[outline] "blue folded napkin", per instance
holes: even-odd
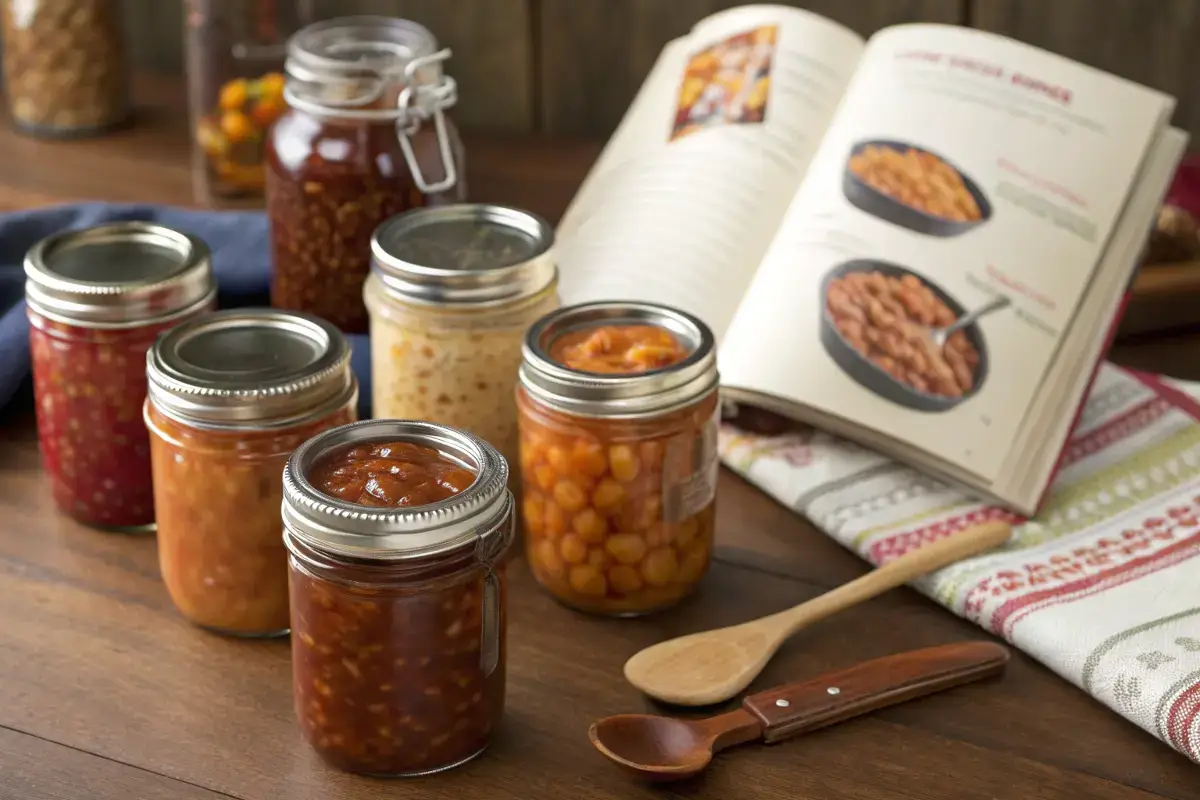
[[[7,405],[24,386],[30,370],[30,354],[24,298],[23,258],[31,246],[46,236],[62,230],[83,228],[107,222],[140,220],[154,222],[200,237],[211,249],[221,308],[269,305],[269,247],[266,217],[260,212],[199,211],[158,206],[97,203],[85,203],[0,214],[0,314],[0,409]],[[360,383],[359,416],[364,419],[370,416],[370,362],[367,336],[351,334],[352,365]]]

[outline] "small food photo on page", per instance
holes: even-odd
[[[825,275],[821,288],[820,340],[827,354],[856,383],[882,398],[911,409],[929,412],[949,411],[980,392],[988,376],[989,362],[988,350],[982,327],[983,317],[1010,306],[1010,299],[1000,294],[970,310],[935,283],[905,267],[883,261],[858,259],[839,264]]]
[[[894,140],[861,141],[852,148],[844,170],[843,191],[847,200],[859,209],[880,219],[921,234],[939,237],[957,236],[984,224],[992,215],[991,203],[975,181],[947,159],[927,149]]]
[[[692,55],[685,66],[670,142],[704,129],[731,124],[763,123],[766,115],[772,65],[778,34],[778,25],[766,25],[731,36]]]

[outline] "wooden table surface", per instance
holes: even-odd
[[[488,753],[457,771],[434,777],[393,782],[355,778],[324,767],[303,741],[292,715],[288,644],[228,640],[193,629],[175,613],[159,578],[154,539],[89,531],[55,513],[39,464],[32,416],[17,402],[0,420],[0,501],[6,510],[0,534],[0,798],[15,800],[146,800],[440,798],[573,798],[709,797],[736,800],[931,798],[939,800],[1200,798],[1200,768],[1019,653],[1004,678],[921,700],[775,746],[745,746],[721,756],[707,775],[689,784],[654,790],[634,783],[591,751],[585,730],[597,716],[652,708],[620,675],[627,656],[663,638],[743,620],[787,607],[863,573],[866,565],[799,518],[729,474],[721,476],[716,564],[699,594],[677,609],[643,620],[602,620],[567,611],[536,589],[523,561],[513,565],[507,719]],[[138,127],[100,142],[34,143],[0,129],[0,207],[12,209],[84,199],[188,204],[190,195],[185,124],[172,86],[143,87],[141,96],[150,104]],[[982,632],[908,589],[903,588],[809,629],[783,649],[756,685],[762,687],[905,649],[983,637]],[[468,137],[472,189],[476,199],[505,201],[557,218],[599,149],[596,143]],[[1124,344],[1116,357],[1123,362],[1200,379],[1196,334]]]

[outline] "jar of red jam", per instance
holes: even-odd
[[[433,33],[414,22],[384,17],[360,16],[323,21],[305,27],[289,40],[284,96],[291,109],[272,125],[266,144],[266,196],[271,235],[272,305],[322,316],[347,332],[366,333],[368,322],[361,291],[371,263],[371,236],[381,222],[409,208],[464,199],[463,148],[456,129],[445,113],[456,101],[456,83],[442,72],[450,51],[439,48]]]
[[[474,435],[446,426],[416,421],[374,420],[345,426],[320,434],[297,449],[284,469],[284,539],[290,553],[293,682],[296,714],[310,743],[327,762],[346,771],[377,776],[418,775],[446,770],[470,760],[485,749],[503,713],[505,684],[506,583],[502,558],[514,536],[513,499],[506,486],[508,466],[498,451]]]
[[[567,307],[544,317],[527,332],[517,394],[526,553],[533,575],[556,599],[577,609],[615,616],[640,615],[670,606],[691,592],[707,571],[713,542],[717,472],[718,381],[713,334],[703,322],[685,312],[654,304],[604,302]]]
[[[215,306],[216,292],[207,245],[192,236],[147,222],[121,222],[51,235],[30,249],[25,260],[26,291],[39,444],[43,463],[57,505],[80,522],[99,527],[129,530],[152,529],[155,519],[148,435],[140,412],[147,393],[145,355],[158,334],[190,318],[210,312]]]
[[[150,431],[160,571],[173,603],[189,621],[215,632],[244,637],[285,635],[289,628],[287,558],[282,538],[282,470],[295,448],[319,432],[354,420],[358,386],[350,367],[350,348],[344,336],[327,322],[311,316],[268,309],[225,310],[181,325],[159,338],[145,360],[150,392],[145,407],[145,424]]]

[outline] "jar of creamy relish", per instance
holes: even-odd
[[[503,713],[505,685],[506,584],[503,558],[514,536],[513,499],[506,487],[508,466],[494,448],[462,430],[417,421],[373,420],[336,428],[314,438],[295,451],[284,472],[284,537],[290,556],[294,708],[310,744],[328,763],[350,772],[379,776],[417,775],[448,770],[483,752]]]
[[[196,237],[153,223],[133,221],[106,224],[54,234],[35,245],[25,257],[26,297],[39,445],[44,469],[58,507],[82,523],[108,529],[147,531],[155,525],[149,438],[140,413],[147,394],[145,358],[157,335],[184,321],[213,311],[217,293],[207,246]]]
[[[426,420],[461,428],[485,439],[513,464],[517,454],[517,428],[514,392],[525,333],[531,324],[558,306],[557,271],[552,253],[553,230],[547,221],[525,211],[494,205],[462,204],[415,210],[393,217],[377,229],[372,241],[373,263],[363,294],[371,317],[373,412],[375,417]]]
[[[713,334],[702,321],[682,311],[654,304],[607,302],[566,307],[538,321],[527,333],[517,395],[520,429],[520,456],[526,550],[533,575],[552,595],[569,606],[597,613],[624,616],[639,615],[670,606],[691,592],[708,569],[713,541],[717,471],[718,381]]]
[[[311,316],[268,309],[225,310],[181,326],[159,338],[145,359],[150,391],[145,407],[145,426],[150,430],[160,569],[173,603],[189,621],[218,633],[246,637],[281,636],[289,631],[287,559],[282,537],[283,467],[295,448],[319,432],[354,420],[358,386],[349,363],[350,349],[345,337],[329,323]]]

